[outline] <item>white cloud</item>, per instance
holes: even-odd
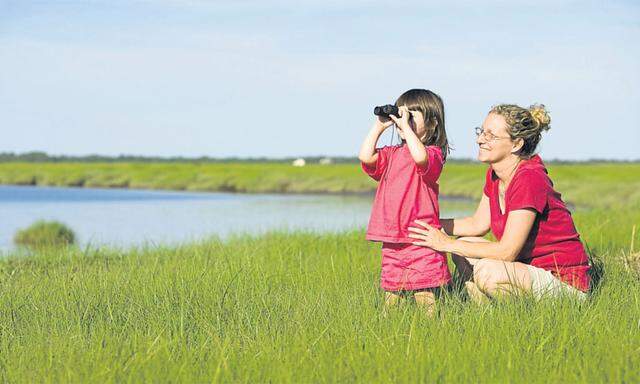
[[[352,154],[370,123],[371,104],[394,100],[402,91],[412,87],[429,87],[444,95],[447,106],[449,132],[458,149],[457,156],[471,157],[475,151],[470,133],[492,104],[505,101],[523,103],[544,102],[553,109],[554,127],[544,148],[553,157],[630,157],[637,152],[639,112],[635,111],[640,97],[639,52],[631,42],[639,36],[637,24],[598,32],[598,40],[569,36],[533,38],[525,29],[516,29],[507,39],[495,40],[500,31],[488,28],[468,39],[466,34],[442,29],[438,35],[411,39],[390,53],[379,49],[378,41],[391,45],[413,29],[389,27],[366,35],[371,16],[349,31],[340,23],[330,32],[306,19],[296,25],[302,37],[291,37],[287,26],[235,28],[217,24],[136,26],[97,32],[97,37],[71,39],[34,35],[18,37],[11,34],[0,37],[0,56],[4,65],[0,75],[0,124],[15,127],[5,149],[18,150],[44,149],[53,152],[240,155]],[[599,129],[614,123],[620,134],[630,139],[622,143],[598,142]],[[578,143],[574,147],[562,147],[569,140]],[[351,39],[328,40],[343,34]],[[327,8],[341,6],[336,2]]]

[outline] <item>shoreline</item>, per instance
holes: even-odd
[[[295,167],[285,164],[254,163],[250,164],[194,164],[172,163],[157,164],[127,163],[107,164],[91,163],[0,163],[0,185],[15,186],[120,189],[216,193],[347,196],[373,196],[378,183],[364,175],[356,164],[338,164],[329,166],[311,165],[304,167]],[[640,173],[640,164],[595,165],[582,164],[578,165],[548,165],[548,172],[556,190],[560,193],[566,203],[576,207],[607,208],[640,204],[640,179],[631,175]],[[478,201],[482,195],[487,167],[482,164],[461,164],[451,163],[446,166],[439,180],[439,192],[442,200]]]
[[[197,193],[221,193],[243,195],[275,195],[322,196],[369,197],[373,198],[375,195],[375,189],[367,191],[340,191],[340,192],[321,190],[299,191],[289,191],[275,190],[271,191],[267,190],[263,191],[243,191],[220,189],[182,189],[150,188],[146,187],[142,188],[117,186],[116,187],[102,186],[57,185],[37,184],[8,184],[0,183],[0,187],[46,188],[70,189],[81,190],[106,190],[129,191],[168,192]],[[479,201],[476,198],[462,194],[444,194],[439,196],[439,199],[451,202],[466,202],[470,203]]]

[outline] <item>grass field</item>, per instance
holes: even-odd
[[[314,165],[298,168],[287,164],[269,163],[248,164],[244,163],[201,163],[0,163],[0,184],[91,187],[159,189],[205,191],[300,193],[358,193],[375,191],[376,183],[364,175],[357,164],[343,164],[326,166]],[[550,175],[567,201],[580,205],[601,206],[627,206],[632,203],[636,205],[640,202],[640,163],[619,164],[598,163],[594,164],[549,164]],[[486,167],[480,163],[448,163],[440,180],[442,195],[480,198]],[[615,187],[615,194],[610,192]]]
[[[365,242],[363,231],[331,234],[299,233],[272,233],[258,237],[240,236],[171,248],[113,250],[72,248],[9,256],[0,262],[0,376],[4,382],[166,382],[585,382],[640,382],[640,213],[637,165],[552,166],[551,174],[562,193],[581,206],[574,215],[578,229],[604,273],[591,298],[585,303],[562,301],[536,303],[528,298],[495,303],[481,308],[471,304],[455,288],[443,294],[437,319],[429,319],[416,307],[408,304],[383,316],[379,289],[379,245]],[[451,165],[442,181],[442,190],[461,195],[476,194],[482,183],[482,167]],[[344,186],[357,178],[366,186],[366,178],[351,166],[317,171],[319,180],[337,181],[342,171],[345,175]],[[40,169],[41,178],[65,175],[53,167]],[[236,175],[238,180],[260,179],[259,167],[249,167],[254,173],[251,177]],[[3,165],[2,175],[21,173]]]

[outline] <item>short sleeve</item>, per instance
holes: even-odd
[[[511,211],[519,209],[533,209],[539,213],[543,213],[547,206],[550,183],[547,176],[538,172],[533,171],[531,172],[523,172],[519,177],[512,181],[512,184],[509,189],[509,195],[507,203],[507,211]]]
[[[372,178],[377,181],[380,180],[387,166],[388,162],[389,150],[390,146],[385,146],[377,150],[378,157],[376,163],[373,165],[368,165],[363,162],[361,164],[363,171]]]
[[[428,161],[426,167],[417,167],[417,173],[421,176],[424,181],[433,183],[438,180],[442,171],[444,164],[444,159],[441,148],[434,146],[428,146],[424,149],[426,149]]]

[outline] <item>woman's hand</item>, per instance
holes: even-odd
[[[411,117],[411,113],[406,106],[398,106],[399,112],[399,118],[393,115],[389,115],[390,119],[395,123],[398,128],[404,131],[412,129],[410,125],[409,121]]]
[[[441,231],[420,220],[415,220],[415,223],[425,228],[424,229],[413,227],[407,228],[411,232],[408,236],[422,241],[414,241],[412,244],[431,248],[437,251],[448,252],[449,245],[455,241]]]

